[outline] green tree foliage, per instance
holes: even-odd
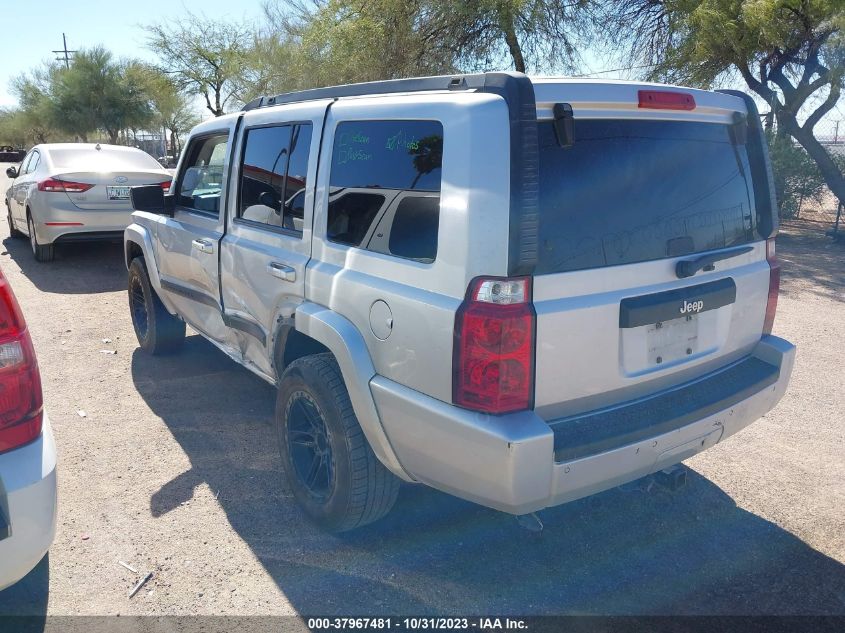
[[[171,147],[173,160],[177,159],[181,146],[181,136],[201,121],[194,109],[192,95],[181,89],[173,77],[150,65],[136,63],[130,70],[134,74],[148,96],[150,106],[152,110],[152,121],[150,125],[159,130],[165,130],[171,135]]]
[[[840,200],[845,200],[845,179],[835,160],[814,135],[815,125],[835,107],[842,93],[845,70],[845,2],[841,0],[620,0],[606,2],[607,22],[617,45],[644,63],[654,64],[654,77],[708,87],[716,81],[738,76],[769,105],[777,121],[778,129],[796,140],[815,163],[826,184]]]
[[[12,118],[8,120],[25,133],[24,145],[28,145],[47,142],[51,140],[56,140],[61,133],[55,124],[54,110],[50,95],[50,86],[55,68],[44,66],[16,78],[12,81],[12,90],[18,98],[19,108],[11,113]]]
[[[227,21],[218,21],[189,13],[183,19],[173,22],[154,24],[147,27],[147,46],[159,56],[162,69],[173,77],[178,87],[203,97],[208,110],[217,117],[224,114],[227,106],[240,100],[241,77],[247,57],[253,42],[253,34],[247,26]]]
[[[825,183],[816,165],[804,150],[789,137],[769,133],[769,151],[772,164],[779,215],[783,218],[790,218],[798,216],[802,203],[811,201],[820,202],[825,192]]]
[[[275,0],[265,5],[265,22],[250,54],[251,78],[243,92],[248,95],[336,84],[499,68],[513,68],[519,71],[570,68],[577,62],[576,41],[586,33],[594,2],[587,0],[480,0],[458,3],[447,0],[315,0],[291,3]]]
[[[152,117],[148,95],[143,85],[132,71],[133,63],[114,60],[111,54],[102,47],[77,52],[69,68],[57,65],[49,66],[18,78],[13,83],[13,90],[18,95],[21,114],[35,142],[44,142],[58,135],[67,138],[77,137],[85,141],[92,133],[103,131],[112,143],[116,142],[121,131],[130,128],[141,128],[148,124]]]

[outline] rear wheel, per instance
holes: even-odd
[[[31,214],[27,213],[27,221],[31,248],[35,259],[39,262],[49,262],[53,260],[55,253],[53,244],[42,245],[38,243],[37,237],[35,233],[34,223]]]
[[[391,509],[398,495],[400,481],[382,465],[371,449],[356,418],[337,362],[331,354],[318,354],[297,359],[287,368],[281,378],[276,408],[276,422],[283,465],[295,498],[310,518],[328,531],[340,532],[359,527],[380,519]]]
[[[136,336],[142,349],[154,355],[176,352],[183,344],[186,332],[185,322],[170,314],[164,306],[150,284],[147,268],[143,257],[137,257],[131,263],[128,275],[128,297],[131,316]]]
[[[9,233],[12,238],[20,238],[24,237],[24,234],[16,228],[15,224],[12,217],[11,210],[7,201],[6,205],[7,207],[7,219],[9,227]]]

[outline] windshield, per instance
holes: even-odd
[[[540,122],[540,194],[538,274],[572,271],[660,259],[747,243],[756,240],[753,191],[745,145],[732,145],[729,125],[662,121],[576,119],[574,146],[564,149],[557,144],[552,122]]]

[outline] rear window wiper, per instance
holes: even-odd
[[[735,257],[739,255],[753,251],[754,246],[745,246],[725,251],[701,256],[695,259],[678,261],[676,265],[676,276],[681,279],[690,277],[694,275],[700,270],[713,270],[715,262]]]

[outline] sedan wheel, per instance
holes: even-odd
[[[48,262],[54,259],[54,244],[43,245],[39,245],[35,231],[34,223],[31,215],[27,215],[27,220],[30,242],[33,254],[37,262]]]

